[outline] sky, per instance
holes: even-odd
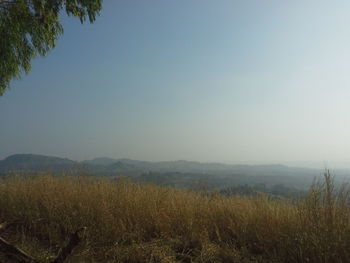
[[[244,163],[279,163],[308,166],[350,167],[350,1],[274,0],[179,0],[175,1],[153,0],[137,0],[119,1],[105,0],[101,14],[94,23],[81,25],[77,19],[61,16],[65,31],[55,47],[45,58],[34,59],[31,73],[11,83],[11,88],[0,99],[0,159],[15,153],[31,153],[57,156],[80,160],[104,156],[154,161],[173,160],[187,160],[207,162]]]

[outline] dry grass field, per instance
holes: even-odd
[[[139,185],[123,180],[116,182],[88,177],[56,176],[12,177],[0,181],[0,221],[5,222],[17,222],[16,226],[8,230],[2,237],[42,261],[47,262],[65,243],[70,234],[81,227],[86,227],[82,242],[74,250],[67,262],[151,262],[155,263],[186,262],[243,262],[300,262],[317,263],[350,262],[350,224],[349,193],[346,187],[335,190],[330,175],[326,173],[324,182],[319,182],[312,187],[306,199],[295,201],[270,200],[267,196],[251,197],[225,197],[218,194],[202,194],[188,191],[150,185]]]

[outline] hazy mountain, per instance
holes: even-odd
[[[96,158],[91,160],[86,160],[81,163],[87,164],[94,165],[110,165],[114,163],[118,162],[118,160],[107,157],[98,157],[100,158]]]
[[[78,169],[82,168],[82,165],[74,161],[64,158],[54,157],[41,155],[29,154],[17,154],[8,157],[1,161],[0,162],[0,173],[17,172],[44,172],[48,171],[53,172],[63,172],[74,171]]]
[[[127,173],[135,172],[135,175],[149,172],[162,173],[170,172],[181,173],[211,174],[224,175],[238,175],[261,176],[293,176],[312,175],[319,174],[320,170],[314,169],[290,167],[283,165],[234,165],[218,163],[204,163],[181,160],[175,161],[153,162],[142,161],[127,159],[114,159],[106,157],[98,158],[81,162],[74,161],[69,159],[49,156],[30,154],[16,154],[6,158],[0,162],[0,172],[13,171],[62,171],[77,168],[84,168],[89,171],[97,171],[108,174],[128,172]]]
[[[224,187],[234,185],[246,185],[264,184],[268,185],[283,184],[296,187],[308,187],[314,178],[322,175],[322,170],[293,167],[278,164],[270,165],[234,165],[218,163],[204,163],[181,160],[176,161],[156,162],[139,161],[128,159],[114,159],[105,157],[79,162],[63,158],[30,154],[17,154],[8,157],[0,162],[0,174],[4,174],[13,171],[17,171],[29,173],[42,172],[56,172],[54,173],[81,171],[89,175],[104,176],[129,176],[140,182],[149,182],[167,185],[186,187],[199,181],[205,182],[215,187]],[[349,171],[339,171],[339,180],[350,175]]]
[[[154,162],[139,161],[127,159],[121,159],[116,161],[115,163],[105,167],[112,170],[117,165],[119,168],[123,164],[129,171],[133,169],[136,171],[151,172],[164,173],[168,172],[187,173],[206,174],[229,175],[235,174],[238,175],[261,176],[301,176],[305,175],[314,176],[320,174],[320,170],[306,168],[290,167],[278,164],[268,165],[234,165],[218,163],[204,163],[181,160],[176,161]]]

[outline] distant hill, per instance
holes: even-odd
[[[82,162],[82,163],[90,165],[110,165],[114,163],[118,162],[118,160],[107,157],[98,157],[100,158],[96,158],[91,160],[86,160]]]
[[[124,167],[128,170],[142,171],[147,172],[172,172],[195,173],[201,173],[205,174],[211,172],[223,174],[227,174],[236,173],[243,174],[247,173],[253,175],[292,175],[310,173],[314,175],[315,169],[291,167],[279,164],[265,165],[234,165],[219,163],[205,163],[181,160],[175,161],[151,162],[126,159],[97,158],[95,159],[82,162],[84,163],[94,165],[104,165],[108,169],[113,170],[116,168],[120,168]]]
[[[320,174],[319,170],[314,169],[291,167],[279,164],[271,165],[234,165],[218,163],[204,163],[181,160],[175,161],[153,162],[142,161],[127,159],[114,159],[106,157],[97,158],[90,160],[79,162],[64,158],[32,154],[14,154],[0,161],[0,172],[15,171],[63,171],[80,168],[84,168],[93,173],[95,171],[107,175],[115,173],[121,173],[125,172],[129,174],[133,173],[137,175],[150,172],[157,173],[166,173],[170,172],[177,173],[207,174],[222,175],[238,175],[261,176],[294,176],[311,175]]]
[[[264,165],[236,165],[217,163],[204,163],[181,160],[176,161],[154,162],[141,161],[128,159],[114,159],[105,157],[79,162],[64,158],[31,154],[18,154],[7,157],[0,162],[0,174],[5,174],[11,172],[22,172],[26,173],[49,172],[57,173],[68,172],[82,171],[86,174],[98,176],[128,176],[139,182],[154,183],[172,186],[187,187],[199,181],[207,183],[214,187],[219,188],[236,185],[246,185],[264,184],[272,186],[276,184],[282,184],[300,188],[309,186],[314,178],[318,177],[322,174],[322,170],[286,166],[278,164]],[[349,171],[340,171],[334,174],[341,175],[337,178],[341,179],[350,176]]]
[[[64,172],[75,171],[78,169],[82,168],[82,165],[77,162],[64,158],[54,157],[41,155],[29,154],[16,154],[8,157],[1,161],[0,162],[0,173],[19,172],[29,172],[27,173],[36,172]]]

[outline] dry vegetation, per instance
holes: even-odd
[[[86,225],[84,240],[69,258],[68,262],[226,262],[350,262],[350,212],[348,202],[349,197],[346,187],[336,191],[333,187],[330,175],[326,173],[325,182],[316,184],[311,190],[308,198],[297,202],[269,200],[267,196],[253,197],[226,197],[214,194],[207,195],[186,191],[148,185],[138,185],[125,181],[111,182],[106,180],[84,177],[64,177],[42,176],[26,178],[9,178],[0,182],[0,221],[19,222],[4,238],[46,263],[66,241],[69,234]]]

